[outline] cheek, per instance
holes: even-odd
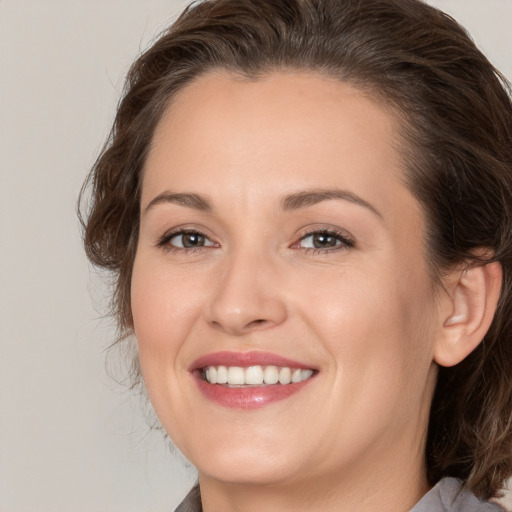
[[[344,400],[365,401],[359,405],[366,409],[371,408],[378,401],[396,406],[405,398],[412,404],[422,392],[432,363],[433,317],[429,313],[433,307],[428,280],[420,273],[405,277],[403,272],[393,272],[391,265],[386,272],[371,272],[371,267],[366,267],[364,272],[346,274],[338,280],[334,279],[325,287],[322,294],[313,294],[304,302],[309,306],[303,309],[308,325],[325,344],[336,370],[340,392],[344,393]]]
[[[131,301],[135,334],[139,348],[140,357],[143,368],[151,359],[151,364],[165,364],[175,360],[184,339],[191,328],[200,306],[200,296],[197,292],[197,283],[193,282],[189,277],[177,275],[160,266],[153,261],[146,261],[143,254],[135,260],[132,279],[131,292]]]
[[[169,271],[165,265],[160,265],[143,254],[137,256],[134,265],[131,289],[131,302],[134,324],[134,331],[137,342],[141,369],[146,390],[161,424],[173,439],[178,442],[182,433],[187,431],[186,426],[180,427],[180,421],[189,416],[193,411],[183,415],[183,411],[188,411],[187,398],[180,390],[184,379],[188,380],[187,361],[184,355],[187,336],[194,327],[198,314],[198,295],[195,290],[197,283]]]

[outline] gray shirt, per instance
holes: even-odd
[[[503,510],[498,504],[479,500],[472,492],[461,491],[461,484],[459,480],[450,477],[446,477],[441,480],[412,508],[410,512],[503,512]],[[200,495],[198,486],[195,486],[174,512],[202,512]]]

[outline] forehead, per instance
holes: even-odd
[[[248,203],[255,198],[261,199],[307,187],[325,188],[334,187],[348,189],[368,200],[380,202],[383,198],[410,194],[403,184],[402,160],[397,147],[399,120],[391,111],[369,98],[359,89],[333,78],[300,72],[279,72],[253,81],[224,73],[212,73],[200,77],[185,87],[173,98],[156,129],[145,168],[142,204],[168,188],[178,192],[198,191]]]

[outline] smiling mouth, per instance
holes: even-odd
[[[245,367],[235,366],[220,366],[207,366],[201,369],[201,379],[210,384],[216,384],[228,387],[262,387],[279,384],[283,386],[302,382],[309,379],[314,375],[315,371],[311,369],[285,367],[281,367],[272,365],[263,366],[257,365]]]
[[[300,393],[303,389],[308,388],[320,373],[318,369],[310,367],[307,363],[290,359],[270,352],[260,351],[239,352],[231,351],[221,351],[202,355],[190,365],[189,370],[201,394],[210,402],[228,408],[248,411],[258,409],[274,403],[280,402]]]

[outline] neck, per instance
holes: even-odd
[[[411,457],[410,451],[406,460],[396,459],[390,463],[389,458],[386,464],[375,464],[375,459],[369,464],[359,463],[343,474],[330,474],[323,477],[317,476],[308,480],[299,480],[262,485],[252,484],[237,484],[221,482],[200,474],[200,486],[204,512],[262,512],[298,512],[302,511],[343,512],[375,512],[408,512],[430,488],[427,481],[423,454],[418,452],[417,457]],[[420,462],[411,465],[411,460]]]

